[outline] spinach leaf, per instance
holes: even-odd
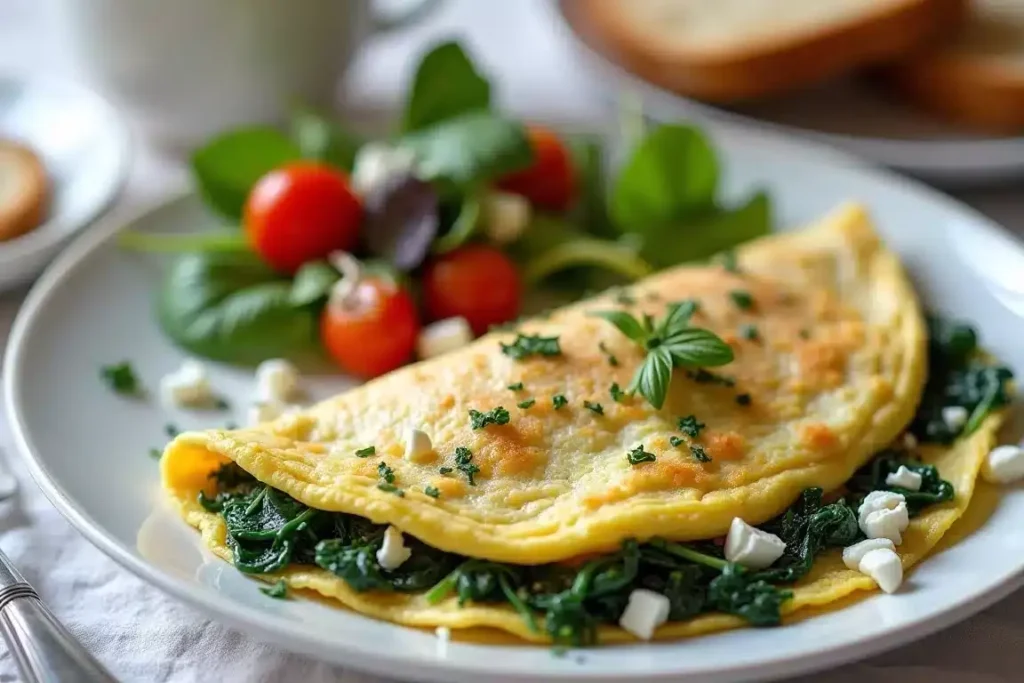
[[[662,125],[649,132],[635,149],[621,170],[612,189],[610,209],[614,220],[621,230],[646,231],[654,227],[678,224],[681,220],[713,210],[715,206],[715,193],[719,175],[718,162],[711,143],[698,128],[682,125]]]
[[[434,241],[432,248],[433,253],[446,253],[460,247],[471,239],[476,233],[480,223],[482,208],[482,202],[479,193],[474,192],[462,197],[456,202],[449,202],[442,204],[440,213],[442,223],[448,225],[448,229]]]
[[[428,128],[418,130],[403,138],[399,143],[415,152],[417,162],[417,175],[422,179],[438,183],[450,193],[455,189],[477,187],[507,173],[527,167],[533,161],[533,153],[522,124],[485,111],[464,113],[440,122]]]
[[[239,363],[254,363],[273,357],[295,357],[315,348],[317,333],[317,314],[308,307],[298,307],[292,304],[292,283],[264,265],[256,255],[246,252],[208,252],[182,255],[172,264],[158,293],[157,312],[161,328],[173,341],[194,354],[217,360]]]
[[[423,57],[415,75],[403,119],[403,130],[408,132],[422,129],[467,112],[489,109],[491,85],[479,72],[458,43],[446,42],[436,46]]]
[[[955,493],[953,485],[942,478],[935,466],[923,464],[894,449],[888,449],[883,451],[855,474],[846,487],[861,498],[871,491],[878,490],[887,490],[899,493],[905,497],[909,513],[914,517],[928,506],[953,500]],[[888,475],[897,471],[901,465],[922,476],[922,485],[917,491],[891,486],[886,483]]]
[[[363,142],[360,138],[344,130],[337,122],[309,107],[298,107],[292,113],[289,123],[290,133],[303,158],[319,161],[347,171],[353,170],[356,155]]]
[[[781,604],[792,597],[792,592],[778,589],[766,581],[751,579],[749,573],[740,566],[729,563],[718,577],[712,580],[708,588],[708,601],[717,610],[742,617],[754,626],[774,626],[781,622]]]
[[[217,137],[196,151],[191,160],[192,170],[200,193],[213,208],[228,217],[236,219],[241,218],[243,205],[251,188],[263,175],[287,162],[301,158],[301,151],[298,146],[277,130],[269,127],[250,127],[235,130]]]
[[[297,272],[293,280],[289,296],[289,302],[295,307],[312,306],[319,306],[326,302],[335,283],[340,279],[340,275],[336,269],[324,261],[317,261],[304,264]]]

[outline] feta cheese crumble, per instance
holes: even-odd
[[[627,605],[619,620],[619,625],[628,632],[644,640],[651,640],[656,628],[667,621],[671,607],[669,599],[660,593],[645,589],[634,589],[629,595]]]
[[[418,337],[416,345],[417,356],[421,359],[432,358],[462,347],[470,343],[474,338],[473,333],[466,319],[462,317],[452,317],[432,323],[423,328]]]
[[[531,206],[528,200],[520,195],[502,192],[493,192],[486,197],[482,204],[482,224],[484,232],[490,240],[500,245],[510,244],[518,240],[526,230],[531,220]]]
[[[909,514],[904,495],[886,491],[872,491],[865,498],[858,511],[858,522],[862,531],[869,539],[886,538],[898,546],[902,541],[902,533],[909,525]]]
[[[993,449],[987,456],[982,468],[982,476],[988,482],[998,484],[1005,484],[1015,482],[1024,479],[1024,448],[1017,445],[1001,445]]]
[[[903,571],[901,559],[893,549],[885,548],[881,548],[868,551],[860,561],[858,567],[859,571],[873,579],[883,591],[890,594],[896,591],[902,583],[903,577]]]
[[[257,387],[256,392],[258,400],[264,402],[285,403],[297,393],[299,382],[299,373],[293,364],[283,359],[271,359],[260,363],[255,373]]]
[[[411,461],[421,463],[430,460],[434,455],[432,443],[428,435],[424,432],[418,429],[412,428],[407,428],[404,435],[405,445],[405,458]]]
[[[175,406],[191,407],[208,405],[213,401],[213,395],[206,368],[202,363],[190,359],[183,362],[179,369],[164,376],[160,382],[160,394],[165,403]]]
[[[382,546],[376,555],[378,561],[382,568],[388,571],[395,570],[411,557],[411,550],[404,545],[404,539],[400,530],[393,526],[388,526],[385,532]]]
[[[748,524],[737,516],[732,521],[726,540],[724,551],[725,558],[730,561],[752,569],[762,569],[768,567],[781,557],[787,545],[778,536],[756,528]]]
[[[922,485],[923,479],[922,475],[913,471],[902,465],[900,465],[895,473],[891,473],[887,475],[885,482],[887,486],[893,486],[915,491],[919,491]]]

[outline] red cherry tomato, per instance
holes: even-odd
[[[527,129],[527,133],[534,155],[534,163],[529,167],[511,174],[498,181],[498,188],[524,196],[537,206],[557,211],[567,210],[571,206],[575,193],[576,180],[569,151],[558,136],[548,129],[534,126]]]
[[[423,291],[426,310],[432,319],[442,319],[455,316],[463,316],[476,334],[484,334],[489,326],[504,323],[518,316],[521,294],[520,276],[511,260],[498,249],[483,245],[470,245],[459,248],[428,263],[423,274]]]
[[[396,369],[409,360],[414,350],[420,327],[415,305],[408,292],[396,285],[385,281],[371,278],[361,281],[345,302],[332,301],[325,307],[321,322],[321,335],[324,346],[335,361],[348,372],[364,378],[372,378]]]
[[[320,259],[337,250],[351,250],[356,245],[362,212],[360,201],[349,188],[347,176],[342,172],[325,165],[308,162],[296,162],[271,171],[262,177],[251,190],[244,208],[244,225],[249,242],[266,262],[275,269],[291,273],[308,261]]]

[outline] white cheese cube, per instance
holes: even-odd
[[[922,485],[923,478],[921,474],[909,470],[906,466],[900,465],[896,472],[888,474],[885,481],[887,486],[891,486],[898,487],[914,491],[919,491]]]
[[[213,399],[213,395],[206,368],[202,363],[190,359],[183,362],[178,370],[163,377],[160,382],[160,393],[164,402],[173,406],[202,406],[210,404]]]
[[[482,214],[481,218],[483,230],[490,240],[500,245],[510,244],[518,240],[526,230],[531,220],[532,209],[529,201],[520,195],[502,192],[493,192],[486,197],[482,204]]]
[[[418,358],[423,359],[435,357],[469,344],[474,338],[473,333],[466,319],[462,317],[454,317],[435,322],[423,328],[418,337],[416,346]]]
[[[847,547],[843,549],[842,557],[844,564],[851,570],[858,571],[861,560],[867,553],[873,550],[884,549],[895,550],[894,542],[886,538],[877,538],[875,539],[868,539]]]
[[[384,570],[391,571],[396,569],[409,559],[412,551],[404,545],[404,539],[400,530],[393,526],[388,526],[385,532],[382,546],[376,555],[378,561],[380,565]]]
[[[894,550],[887,548],[882,548],[868,551],[861,560],[858,567],[859,571],[873,579],[883,591],[890,594],[896,591],[902,583],[903,577],[903,569],[901,559]]]
[[[433,459],[434,454],[431,440],[427,434],[419,429],[407,428],[404,435],[405,445],[405,459],[419,463],[427,462]]]
[[[886,538],[896,545],[900,545],[902,541],[902,533],[909,525],[909,512],[905,502],[901,502],[894,509],[880,509],[869,513],[860,527],[863,533],[870,539]]]
[[[293,364],[283,359],[272,359],[260,363],[256,370],[257,397],[258,401],[284,403],[294,396],[298,388],[299,380],[299,373]]]
[[[436,655],[443,658],[447,656],[448,648],[451,638],[451,628],[442,626],[435,629],[435,635],[437,639]]]
[[[941,413],[941,417],[946,426],[952,431],[957,432],[966,424],[969,416],[967,409],[961,406],[947,406],[942,408]]]
[[[252,404],[248,408],[246,418],[246,424],[249,426],[255,426],[259,424],[277,419],[283,413],[285,405],[274,402],[257,402]]]
[[[625,630],[641,639],[648,640],[652,639],[655,629],[667,621],[671,607],[669,599],[660,593],[645,589],[634,589],[629,595],[627,605],[619,620],[619,625]]]
[[[778,536],[756,528],[748,524],[737,516],[732,521],[726,540],[724,551],[725,558],[730,562],[734,562],[751,569],[762,569],[768,567],[781,557],[787,545]]]
[[[982,468],[982,475],[985,480],[991,483],[1004,484],[1015,482],[1024,478],[1024,448],[1014,445],[1002,445],[993,449],[987,456]]]
[[[383,143],[372,142],[363,145],[357,152],[350,180],[350,186],[355,193],[363,196],[387,186],[395,178],[413,173],[415,165],[415,155],[413,151],[406,148],[393,146]]]
[[[894,509],[901,503],[905,503],[905,497],[901,494],[893,492],[879,490],[868,493],[858,509],[858,521],[862,526],[869,514],[878,510],[889,509]]]

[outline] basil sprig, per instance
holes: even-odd
[[[725,365],[735,358],[732,349],[720,338],[711,331],[691,326],[690,319],[697,306],[693,300],[669,304],[665,317],[657,323],[646,313],[639,320],[627,312],[619,310],[595,311],[591,315],[605,319],[646,351],[646,357],[635,373],[629,388],[629,392],[638,392],[647,399],[652,406],[659,410],[664,405],[673,367],[711,367]]]

